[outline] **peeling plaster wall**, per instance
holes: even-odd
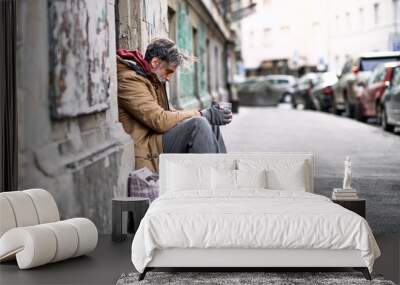
[[[119,22],[119,44],[120,48],[133,49],[139,49],[143,54],[147,46],[154,37],[168,37],[168,9],[167,0],[148,1],[144,0],[118,0]]]
[[[108,108],[109,104],[108,100],[109,96],[110,77],[109,46],[110,31],[107,16],[109,14],[107,0],[90,1],[84,0],[71,0],[67,1],[57,0],[51,0],[48,6],[49,19],[50,63],[52,67],[50,71],[51,93],[51,100],[52,114],[55,118],[72,117],[82,114],[87,114],[104,110]]]
[[[119,48],[128,49],[132,50],[139,48],[141,39],[140,38],[140,9],[141,1],[133,0],[116,0],[118,4],[119,20],[119,26],[117,27],[119,30],[119,39],[118,37]]]
[[[153,38],[160,37],[168,37],[168,11],[167,0],[150,1],[146,0],[141,0],[141,14],[140,16],[141,20],[140,24],[141,28],[141,37],[140,48],[144,53],[147,46]]]
[[[62,219],[80,216],[87,217],[94,221],[101,233],[109,233],[111,229],[111,199],[116,196],[126,196],[128,174],[133,168],[133,143],[118,121],[115,49],[114,0],[33,1],[22,0],[17,2],[17,83],[19,134],[19,189],[43,188],[54,194]]]

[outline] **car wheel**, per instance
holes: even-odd
[[[292,93],[291,100],[291,104],[293,109],[297,109],[297,103],[295,97],[294,93],[293,95]]]
[[[332,103],[326,103],[325,101],[325,104],[323,104],[319,101],[318,100],[319,104],[319,107],[320,111],[328,113],[331,113],[332,111]]]
[[[330,107],[324,107],[322,110],[323,112],[328,113],[332,113],[332,108]]]
[[[354,107],[354,118],[359,121],[362,122],[366,122],[366,118],[363,114],[361,105],[358,102]]]
[[[290,103],[292,102],[293,94],[287,93],[285,93],[282,98],[282,102],[286,103]]]
[[[381,110],[381,119],[380,119],[383,130],[390,132],[394,132],[394,125],[389,124],[387,121],[387,116],[385,108],[382,107]]]
[[[315,105],[312,101],[311,98],[307,97],[304,103],[304,109],[307,110],[316,110]]]
[[[335,105],[335,103],[333,99],[331,99],[329,104],[328,105],[327,109],[326,107],[326,112],[331,113],[335,113],[334,107]]]
[[[346,111],[346,116],[350,118],[354,118],[354,105],[352,104],[348,101],[346,103],[346,108],[345,113]]]
[[[311,100],[312,104],[312,110],[321,111],[323,111],[319,99],[313,99],[315,100]]]
[[[336,115],[340,115],[342,114],[341,110],[338,110],[336,105],[336,101],[334,100],[333,100],[331,109],[331,113]]]
[[[381,112],[382,112],[381,110],[382,108],[380,104],[377,104],[376,111],[377,124],[380,125],[382,124],[382,117],[381,119],[382,115]]]

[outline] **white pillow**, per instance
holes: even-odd
[[[199,190],[211,190],[211,167],[190,165],[171,163],[168,165],[167,190],[174,192],[178,191]]]
[[[233,191],[237,189],[236,174],[236,170],[214,168],[213,168],[212,169],[212,189],[217,192],[226,191]]]
[[[254,160],[248,159],[242,159],[238,161],[238,166],[239,170],[260,170],[267,169],[267,188],[273,190],[303,191],[306,191],[308,183],[308,179],[306,179],[307,171],[309,171],[306,167],[305,160],[287,159],[273,159],[266,161],[255,159]]]
[[[243,188],[267,188],[267,173],[266,169],[260,170],[236,170],[222,169],[212,168],[212,189],[216,192],[234,191]]]
[[[267,171],[266,169],[258,170],[254,169],[256,170],[236,170],[237,182],[237,187],[238,189],[243,188],[268,188],[267,185]]]
[[[305,165],[304,161],[282,161],[278,163],[270,166],[267,173],[268,187],[269,189],[278,190],[299,191],[306,192],[306,176]]]

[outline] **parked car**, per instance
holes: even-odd
[[[388,62],[400,60],[400,52],[375,52],[371,53],[363,54],[357,57],[352,57],[346,61],[344,65],[338,81],[334,88],[334,98],[335,102],[333,112],[338,114],[346,111],[347,116],[354,118],[355,113],[356,95],[357,88],[354,88],[358,78],[365,72],[371,72],[377,65]]]
[[[254,88],[255,84],[256,83],[262,80],[262,77],[249,77],[244,81],[238,84],[237,85],[237,92],[240,93],[247,93],[251,91],[251,88]]]
[[[377,110],[383,94],[387,87],[387,82],[391,81],[393,75],[393,71],[396,67],[400,66],[400,62],[392,62],[390,63],[381,64],[376,67],[371,74],[367,83],[360,82],[359,85],[361,85],[360,90],[363,90],[358,94],[356,94],[356,102],[354,114],[356,119],[360,121],[365,121],[369,118],[377,117]]]
[[[380,103],[378,109],[378,115],[380,123],[383,129],[387,131],[393,132],[396,126],[400,126],[400,66],[398,65],[393,68],[391,79],[385,82],[386,87]]]
[[[245,82],[241,83],[238,89],[239,100],[241,105],[246,106],[277,106],[281,98],[281,94],[280,90],[276,88],[267,80],[265,76],[260,77],[253,77],[249,79]]]
[[[301,105],[306,109],[315,109],[315,105],[311,99],[311,91],[314,86],[318,83],[320,77],[320,73],[308,73],[299,78],[299,79],[296,85],[295,85],[293,94],[291,102],[292,103],[292,107],[296,109],[299,105]]]
[[[332,72],[325,72],[320,74],[315,86],[311,90],[310,97],[314,105],[314,109],[320,111],[329,112],[332,110],[334,101],[333,94],[333,87],[338,80],[336,74]]]
[[[296,84],[296,80],[294,76],[288,75],[269,75],[265,77],[268,82],[273,86],[280,95],[280,102],[290,102],[292,96],[294,92],[294,88]]]

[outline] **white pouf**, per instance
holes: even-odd
[[[20,269],[26,269],[86,254],[95,249],[98,241],[98,234],[97,229],[93,222],[85,218],[75,218],[63,221],[59,221],[59,214],[57,206],[53,198],[49,192],[41,189],[29,189],[31,190],[8,192],[0,193],[0,212],[1,216],[0,229],[0,262],[16,258],[18,265]]]

